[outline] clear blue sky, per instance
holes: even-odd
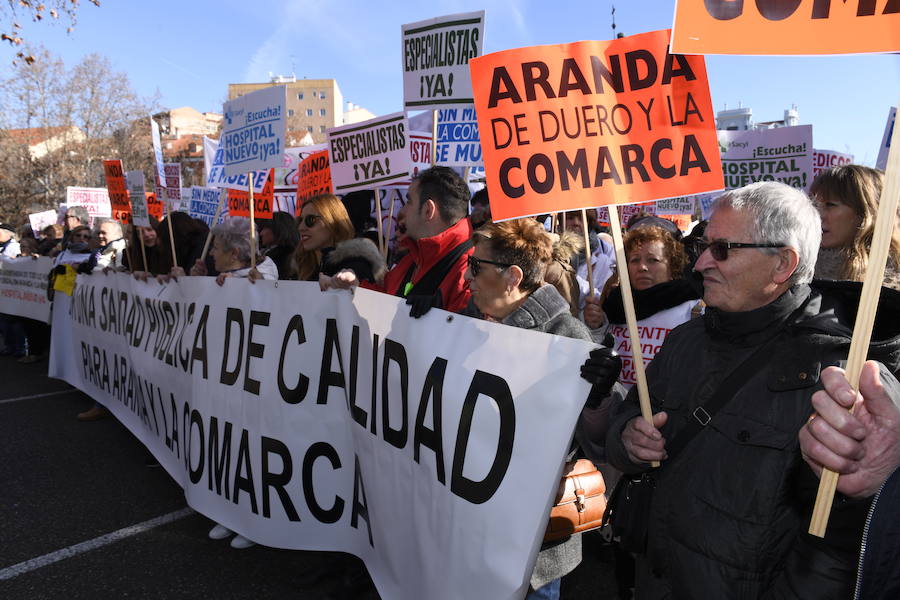
[[[402,98],[400,24],[453,13],[486,9],[485,53],[517,47],[613,37],[610,11],[615,3],[617,30],[627,35],[671,27],[675,0],[610,0],[551,2],[544,0],[444,0],[382,3],[330,0],[221,0],[217,2],[103,0],[101,8],[82,1],[76,30],[67,36],[64,25],[23,24],[30,42],[40,42],[71,65],[92,51],[109,57],[115,69],[127,72],[135,89],[144,96],[159,90],[163,107],[191,106],[202,111],[220,111],[229,83],[267,81],[270,72],[312,78],[336,78],[345,98],[380,115],[400,110]],[[715,109],[751,106],[756,121],[781,120],[784,109],[796,104],[802,124],[813,124],[815,147],[851,153],[863,164],[874,164],[889,108],[900,100],[900,55],[853,55],[832,57],[706,57]],[[0,58],[8,65],[12,52],[5,43],[0,49]]]

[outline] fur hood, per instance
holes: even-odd
[[[362,260],[368,263],[376,281],[382,281],[387,271],[385,260],[374,243],[366,238],[354,238],[338,243],[335,247],[324,259],[323,272],[330,273],[339,271],[344,264],[356,260]]]
[[[584,241],[582,236],[570,231],[566,231],[561,234],[551,234],[553,241],[553,252],[552,256],[553,260],[565,263],[569,263],[572,256],[580,254],[584,248]]]

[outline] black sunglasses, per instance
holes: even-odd
[[[311,228],[316,224],[317,220],[321,220],[324,218],[319,215],[308,215],[305,217],[303,217],[302,222],[306,227]]]
[[[503,268],[507,268],[513,266],[513,264],[497,262],[478,258],[473,255],[469,255],[467,258],[467,262],[468,266],[471,271],[473,276],[479,276],[481,265],[483,263],[492,265]]]
[[[718,240],[710,242],[703,240],[696,240],[695,244],[698,251],[698,255],[703,253],[708,248],[714,260],[721,262],[727,260],[729,250],[733,249],[750,248],[782,248],[786,246],[782,244],[766,243],[751,243],[729,242]]]

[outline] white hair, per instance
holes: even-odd
[[[793,284],[809,283],[813,278],[818,250],[821,243],[821,222],[819,214],[809,197],[802,191],[779,182],[766,181],[754,183],[725,193],[714,202],[712,209],[713,215],[719,208],[728,208],[749,213],[753,226],[752,241],[756,243],[774,243],[794,248],[799,254],[799,263],[791,278]],[[776,253],[777,249],[762,248],[763,252]]]
[[[219,242],[221,246],[224,250],[229,250],[236,249],[238,253],[237,259],[243,264],[249,264],[251,255],[250,242],[250,223],[249,219],[241,217],[230,217],[212,228],[212,233]]]
[[[93,235],[96,236],[99,234],[100,228],[103,225],[109,223],[113,224],[118,232],[118,238],[122,238],[124,234],[122,224],[114,219],[110,218],[99,218],[95,220],[93,228]]]

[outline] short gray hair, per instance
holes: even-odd
[[[808,196],[802,191],[779,182],[766,181],[754,183],[725,193],[714,202],[712,209],[713,215],[719,208],[730,208],[748,213],[753,224],[752,241],[758,243],[775,243],[794,248],[799,254],[799,263],[790,280],[795,284],[809,283],[813,278],[818,251],[821,243],[821,220],[818,212]],[[774,254],[778,249],[760,249],[761,251]]]
[[[94,236],[98,235],[101,226],[105,224],[110,223],[114,224],[118,231],[119,238],[122,238],[124,235],[122,224],[114,219],[110,218],[99,218],[94,220],[93,232],[92,232]]]
[[[224,250],[229,250],[236,249],[238,252],[238,260],[245,264],[249,264],[251,255],[249,234],[250,236],[250,223],[249,219],[241,217],[231,217],[226,219],[212,228],[212,234],[220,243]]]

